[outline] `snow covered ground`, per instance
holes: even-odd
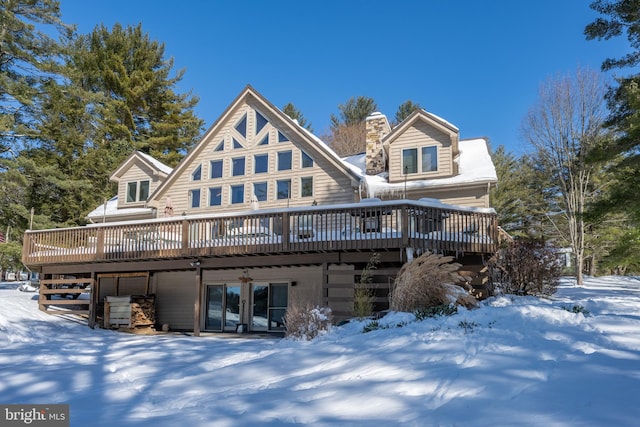
[[[70,404],[71,426],[271,426],[300,425],[329,426],[636,426],[640,421],[640,278],[607,277],[587,279],[584,288],[565,281],[554,298],[548,300],[525,297],[503,297],[487,300],[479,310],[461,311],[452,317],[431,319],[361,334],[362,324],[352,323],[310,342],[297,342],[281,339],[244,339],[174,335],[145,336],[90,329],[85,325],[39,312],[36,293],[18,292],[16,283],[0,283],[0,404]],[[413,317],[399,313],[387,316],[390,327]],[[573,313],[574,306],[589,312]]]

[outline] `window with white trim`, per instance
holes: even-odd
[[[136,181],[128,182],[127,184],[126,203],[130,203],[143,202],[147,200],[149,196],[150,183],[149,180],[144,180],[142,181]]]

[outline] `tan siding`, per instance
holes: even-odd
[[[148,168],[147,166],[140,162],[136,162],[123,174],[119,180],[118,191],[118,208],[135,207],[142,207],[146,204],[144,201],[136,203],[126,203],[126,196],[128,183],[134,181],[138,182],[146,180],[150,182],[149,196],[161,183],[154,171]]]
[[[194,326],[194,307],[196,290],[195,285],[195,274],[192,270],[191,272],[163,272],[154,274],[154,289],[156,296],[156,315],[157,323],[161,325],[166,324],[173,330],[193,330]]]
[[[488,189],[486,185],[477,185],[455,188],[428,188],[417,191],[411,191],[409,195],[410,199],[431,198],[439,199],[444,203],[471,207],[486,208],[490,207],[489,204]]]
[[[278,130],[271,122],[255,137],[255,122],[253,110],[246,103],[234,113],[226,125],[203,141],[206,145],[199,157],[192,162],[177,179],[164,197],[171,197],[176,215],[183,213],[196,214],[245,211],[250,209],[254,182],[267,182],[268,190],[267,200],[259,203],[261,209],[291,206],[309,206],[314,200],[319,204],[345,203],[354,201],[354,195],[349,178],[337,172],[325,158],[314,154],[304,141],[294,141],[278,143],[277,138]],[[291,179],[292,195],[290,200],[276,200],[277,181]],[[292,170],[277,171],[277,152],[292,151]],[[254,155],[269,154],[269,173],[254,174]],[[313,177],[313,185],[314,193],[312,197],[300,197],[300,177]],[[214,187],[222,187],[222,206],[209,207],[208,189]],[[244,184],[244,204],[231,204],[230,186]],[[223,178],[210,179],[210,160],[223,159]],[[236,157],[245,157],[245,176],[232,176],[232,159]],[[189,208],[189,190],[200,187],[201,193],[200,208]],[[234,127],[244,113],[247,113],[247,140],[242,139]],[[314,159],[314,166],[310,168],[301,168],[302,149]],[[191,174],[197,164],[202,164],[202,180],[198,182],[191,181]],[[257,145],[268,132],[270,139],[269,145]],[[213,151],[224,137],[225,149],[221,152]],[[233,136],[245,147],[241,149],[233,149]],[[292,138],[286,130],[282,130],[288,137]],[[260,112],[268,119],[267,112]],[[160,201],[161,206],[165,201]]]
[[[407,175],[409,180],[448,177],[452,176],[453,172],[453,154],[450,136],[429,125],[424,122],[418,122],[408,129],[401,135],[394,139],[390,146],[389,157],[389,182],[402,182],[405,178],[402,168],[402,152],[404,149],[417,148],[419,151],[422,147],[433,146],[438,146],[438,172],[419,173]]]

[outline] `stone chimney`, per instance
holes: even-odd
[[[367,175],[375,175],[385,171],[386,158],[382,144],[382,139],[392,131],[385,115],[379,112],[374,112],[366,118],[366,158],[365,163]]]

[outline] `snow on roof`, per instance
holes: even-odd
[[[459,128],[448,121],[437,115],[422,109],[422,111],[432,118],[436,120],[457,131],[459,131]]]
[[[127,215],[141,213],[147,213],[151,212],[152,208],[136,208],[118,209],[118,196],[114,196],[105,203],[100,205],[95,209],[88,214],[86,218],[93,221],[100,220],[104,217],[109,217],[121,215]]]
[[[160,161],[149,155],[141,151],[137,151],[139,155],[144,158],[152,164],[153,164],[155,168],[164,173],[168,175],[174,170],[170,167],[166,165]]]
[[[497,181],[497,175],[489,153],[486,140],[482,138],[459,140],[459,147],[460,153],[457,159],[459,170],[458,175],[448,178],[417,180],[407,181],[406,188],[411,189],[432,187]],[[374,197],[381,194],[403,191],[405,182],[389,184],[387,172],[376,175],[365,175],[365,154],[359,154],[342,159],[350,168],[360,175],[362,180],[366,182],[369,197]]]

